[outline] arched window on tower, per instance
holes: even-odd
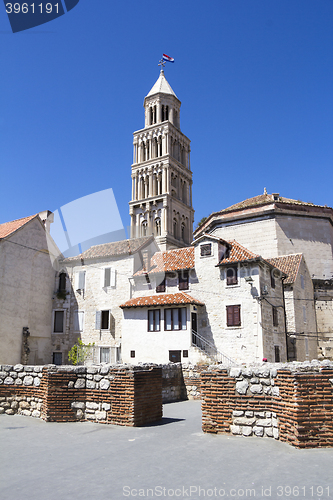
[[[153,112],[152,107],[149,107],[149,125],[152,125],[153,123]]]
[[[158,156],[162,156],[162,138],[161,135],[158,139]]]
[[[165,120],[168,120],[169,118],[169,108],[166,104],[165,109]]]
[[[148,224],[146,220],[145,219],[142,223],[142,236],[147,236]]]
[[[185,241],[186,237],[185,239],[186,231],[185,233],[186,229],[186,226],[184,222],[181,225],[181,237],[182,241]]]
[[[157,117],[156,108],[156,104],[153,108],[153,124],[157,123],[156,122]]]
[[[65,292],[66,290],[66,274],[63,272],[59,274],[59,282],[58,291],[61,292]]]
[[[176,240],[178,237],[178,226],[177,221],[175,218],[173,221],[173,235]]]
[[[160,218],[156,218],[154,222],[155,222],[155,236],[161,236],[161,220]]]
[[[162,123],[165,119],[165,108],[163,104],[161,110],[161,116],[162,114],[161,119],[162,117]]]

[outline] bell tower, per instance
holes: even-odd
[[[194,213],[192,205],[192,173],[190,167],[190,140],[180,131],[180,109],[181,103],[165,78],[162,68],[158,79],[144,100],[145,118],[145,125],[143,129],[134,132],[133,147],[132,182],[132,198],[129,203],[131,220],[131,237],[154,235],[161,251],[187,246],[192,242]]]

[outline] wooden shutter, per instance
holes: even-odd
[[[101,311],[96,311],[95,320],[95,328],[96,330],[100,330],[101,326]]]
[[[115,287],[116,285],[116,270],[115,268],[111,268],[111,272],[110,281],[111,287]]]
[[[108,287],[110,286],[111,278],[111,268],[105,268],[104,271],[104,287]]]
[[[82,271],[80,273],[79,271],[78,284],[78,289],[83,290],[84,290],[85,286],[85,273],[86,272]]]
[[[234,326],[240,326],[241,324],[240,309],[240,305],[235,305],[234,307],[233,305],[234,319]]]
[[[242,306],[238,305],[232,305],[226,307],[227,315],[227,326],[240,326],[241,324],[240,307]]]

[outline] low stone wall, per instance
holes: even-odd
[[[171,364],[161,365],[162,371],[162,393],[163,403],[166,403],[191,399],[201,399],[200,376],[201,372],[207,370],[207,365],[189,365],[178,363],[169,363]]]
[[[149,365],[140,366],[118,365],[110,365],[83,367],[62,366],[48,365],[43,367],[35,366],[31,367],[20,365],[12,366],[0,366],[0,413],[29,415],[49,421],[63,422],[85,420],[122,425],[139,426],[162,419],[162,371],[160,367]]]
[[[333,446],[333,362],[327,361],[300,362],[280,364],[276,363],[247,367],[227,368],[213,366],[201,374],[203,431],[215,433],[228,433],[245,436],[272,437],[301,448]]]

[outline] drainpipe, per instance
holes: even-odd
[[[285,302],[284,283],[285,277],[282,277],[281,282],[282,280],[282,289],[283,307],[284,313],[285,329],[286,347],[287,362],[288,360],[289,362],[289,354],[288,343],[287,326],[287,322],[286,311]]]

